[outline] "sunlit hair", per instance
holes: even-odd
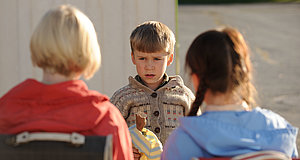
[[[31,51],[31,57],[33,65],[41,68],[45,71],[52,73],[57,73],[69,77],[75,76],[83,74],[84,78],[87,79],[91,78],[99,68],[101,63],[101,55],[96,33],[93,25],[89,18],[79,10],[69,5],[62,5],[47,12],[43,17],[33,33],[31,39],[30,47]]]
[[[154,53],[163,51],[169,54],[173,54],[174,51],[175,39],[174,33],[165,25],[163,23],[155,21],[147,21],[137,26],[130,36],[130,42],[132,54],[134,51],[138,51],[148,53]]]
[[[238,96],[247,103],[250,108],[255,107],[255,102],[254,98],[256,93],[255,89],[251,82],[252,76],[252,69],[248,47],[241,33],[236,29],[227,27],[220,30],[211,30],[203,33],[196,37],[189,48],[186,57],[186,65],[190,70],[192,74],[196,74],[199,78],[199,84],[196,94],[196,98],[190,110],[189,116],[195,116],[204,99],[204,96],[207,89],[211,90],[213,94],[218,93],[230,93],[234,96]]]

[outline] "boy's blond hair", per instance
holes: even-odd
[[[133,51],[138,51],[148,53],[153,53],[163,51],[169,54],[173,54],[174,51],[175,39],[174,33],[165,25],[163,23],[155,21],[147,21],[137,26],[133,32],[131,33],[130,40],[131,50],[133,54],[135,52]]]
[[[52,73],[57,73],[68,77],[77,76],[83,74],[84,78],[87,79],[91,78],[99,68],[101,63],[101,55],[96,33],[93,24],[87,16],[79,10],[69,5],[62,5],[49,11],[45,14],[32,35],[30,44],[32,64],[41,68],[45,71]]]

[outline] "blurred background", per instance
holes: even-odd
[[[270,109],[282,115],[295,126],[300,127],[300,109],[299,105],[300,97],[300,25],[300,0],[150,0],[128,0],[124,1],[98,0],[0,0],[0,96],[4,95],[8,90],[25,79],[30,78],[41,80],[41,70],[32,67],[29,47],[30,37],[36,25],[47,10],[60,4],[72,4],[84,12],[93,22],[98,35],[102,56],[102,66],[92,79],[86,82],[90,88],[110,96],[119,88],[128,84],[128,77],[136,75],[135,66],[131,63],[129,38],[131,31],[139,24],[148,20],[155,20],[160,21],[170,27],[176,35],[177,40],[175,58],[173,63],[166,72],[170,75],[178,74],[182,76],[187,86],[193,90],[190,79],[184,68],[185,54],[190,44],[197,35],[204,31],[222,26],[231,26],[240,30],[244,36],[250,47],[254,71],[254,81],[258,94],[258,103],[261,107]],[[300,139],[298,135],[297,144],[300,149]]]

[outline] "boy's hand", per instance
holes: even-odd
[[[138,148],[137,150],[134,146],[133,149],[134,160],[140,160],[141,155],[138,150]]]

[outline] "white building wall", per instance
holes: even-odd
[[[130,50],[129,37],[133,29],[139,24],[148,20],[155,20],[160,21],[170,27],[175,34],[175,0],[0,0],[0,96],[6,93],[9,89],[28,78],[33,78],[41,81],[42,75],[41,69],[33,68],[31,64],[29,44],[31,35],[35,27],[46,11],[61,4],[70,4],[75,6],[85,13],[91,20],[94,24],[97,33],[102,55],[102,65],[99,71],[95,74],[93,78],[87,81],[88,87],[110,96],[118,89],[128,83],[128,77],[136,75],[135,66],[131,63],[130,54]],[[168,68],[167,72],[171,75],[175,74],[175,62]]]

